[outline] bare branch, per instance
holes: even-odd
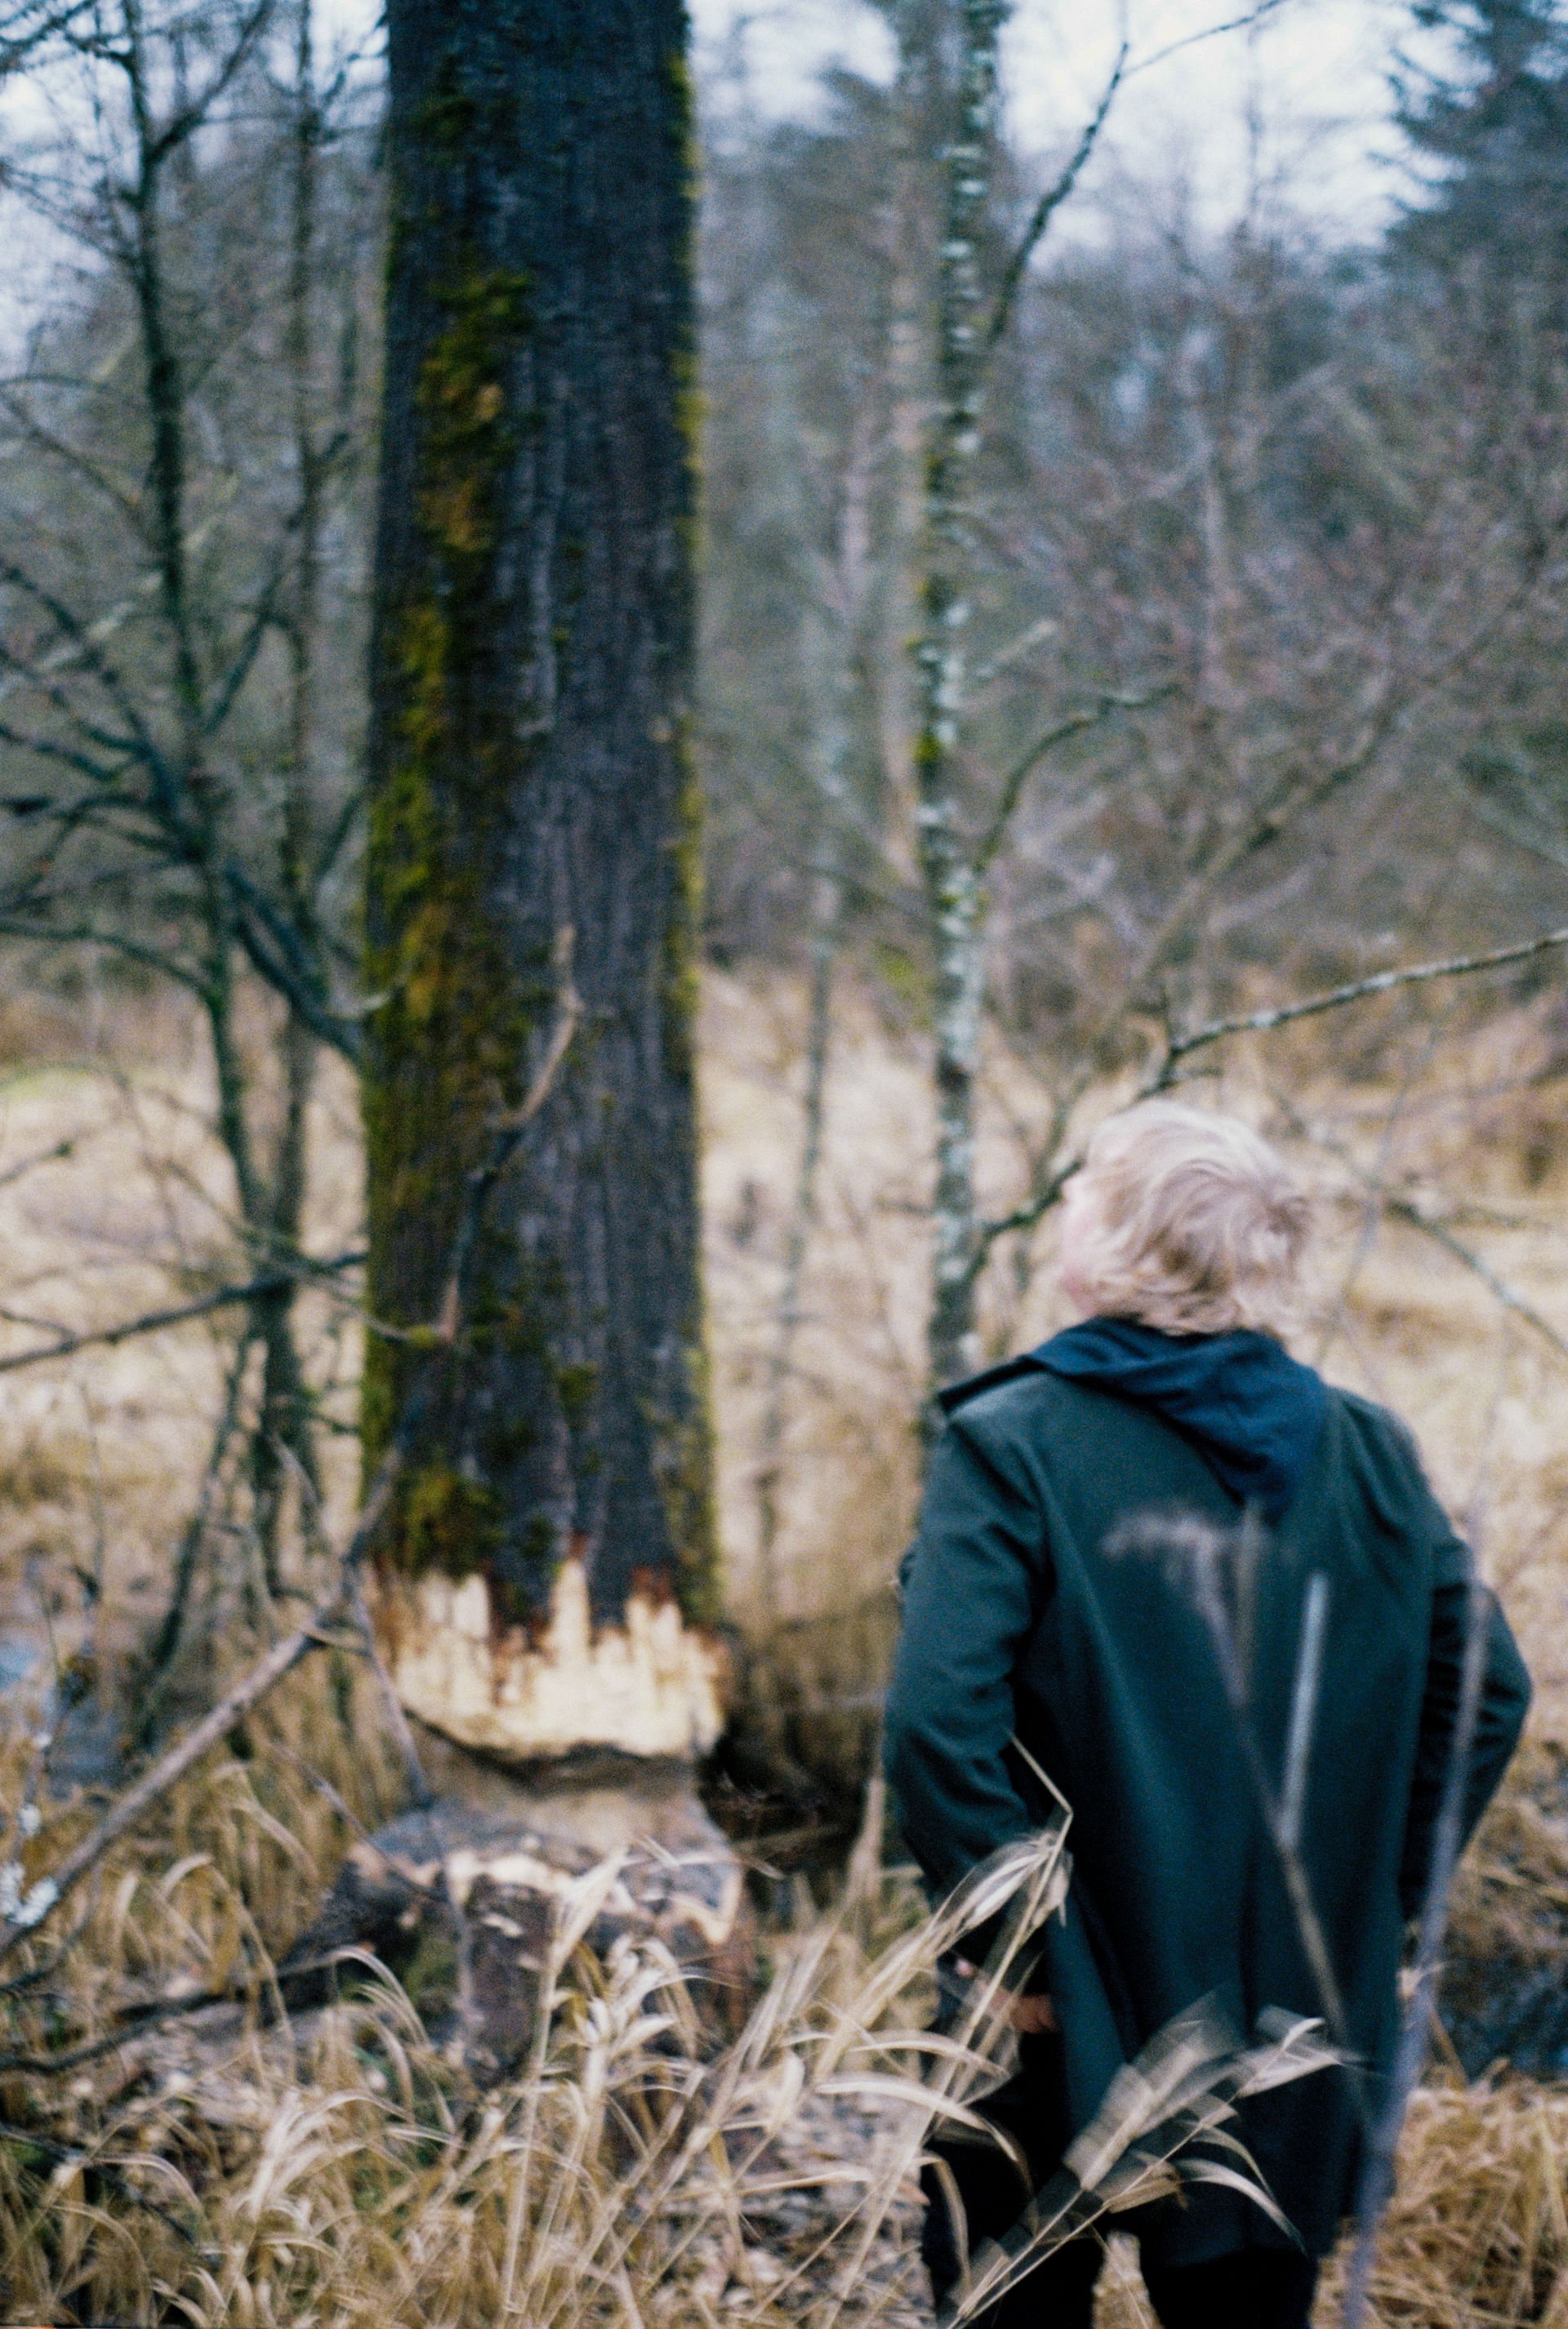
[[[1170,682],[1139,696],[1114,691],[1102,693],[1094,705],[1064,719],[1044,732],[1021,757],[1006,776],[992,819],[974,857],[974,871],[982,878],[997,856],[1028,778],[1042,760],[1058,745],[1101,724],[1117,711],[1143,711],[1175,692],[1176,683]]]
[[[1334,1156],[1359,1183],[1370,1199],[1388,1215],[1430,1237],[1487,1286],[1499,1305],[1528,1325],[1559,1357],[1568,1361],[1568,1340],[1495,1271],[1483,1257],[1456,1235],[1447,1221],[1413,1197],[1390,1192],[1378,1176],[1363,1167],[1346,1146],[1323,1127],[1310,1124],[1284,1095],[1276,1091],[1272,1096],[1297,1134]]]
[[[14,420],[19,429],[36,447],[54,457],[79,475],[113,504],[135,532],[143,533],[141,511],[135,494],[123,487],[89,454],[58,435],[34,414],[14,385],[0,386],[0,398]]]
[[[24,4],[8,12],[0,24],[0,80],[21,71],[51,40],[70,31],[79,19],[90,14],[95,0],[69,0],[61,7],[36,6],[24,0]]]
[[[0,1173],[0,1190],[12,1185],[39,1166],[71,1156],[76,1145],[75,1136],[63,1138],[50,1148],[22,1160]]]
[[[222,876],[236,910],[236,934],[248,959],[267,983],[281,994],[311,1032],[354,1064],[358,1064],[364,1045],[357,1020],[334,1008],[307,942],[238,863],[231,858],[222,865]]]
[[[1082,1158],[1075,1156],[1056,1169],[1025,1202],[1007,1214],[979,1225],[975,1272],[978,1278],[996,1241],[1006,1234],[1031,1231],[1057,1202],[1068,1181],[1081,1169]]]
[[[1507,947],[1472,956],[1450,957],[1422,965],[1377,973],[1295,1003],[1205,1023],[1183,1036],[1170,1036],[1159,1069],[1138,1095],[1146,1098],[1168,1087],[1175,1066],[1192,1052],[1235,1033],[1263,1032],[1398,988],[1511,965],[1568,946],[1568,927]]]
[[[1006,329],[1025,273],[1053,213],[1070,195],[1094,147],[1125,74],[1129,51],[1125,38],[1120,44],[1110,75],[1095,110],[1081,136],[1079,144],[1053,186],[1041,197],[1006,269],[984,335],[986,351],[993,350]]]
[[[1568,946],[1568,928],[1503,948],[1378,973],[1299,1002],[1204,1024],[1184,1036],[1170,1035],[1157,1067],[1139,1089],[1138,1098],[1150,1098],[1170,1087],[1178,1062],[1196,1051],[1235,1033],[1262,1032],[1400,987],[1506,966]],[[1568,1357],[1568,1346],[1553,1327],[1491,1272],[1485,1261],[1410,1202],[1386,1198],[1389,1208],[1443,1242],[1456,1257],[1487,1281],[1497,1297],[1544,1335],[1563,1355]],[[975,1268],[977,1277],[997,1238],[1034,1228],[1056,1202],[1082,1161],[1075,1157],[1057,1167],[1025,1202],[1005,1216],[979,1225]]]
[[[236,77],[254,50],[274,11],[274,0],[260,0],[241,27],[228,54],[204,90],[178,110],[147,147],[147,162],[156,168],[202,127],[211,109]]]
[[[1544,1340],[1559,1358],[1568,1361],[1568,1341],[1538,1312],[1497,1275],[1481,1255],[1454,1235],[1445,1221],[1429,1214],[1415,1201],[1384,1194],[1382,1201],[1385,1211],[1392,1216],[1425,1233],[1480,1279],[1501,1306],[1517,1316]]]
[[[335,1645],[334,1627],[355,1621],[359,1611],[357,1571],[384,1518],[405,1463],[425,1423],[439,1381],[442,1359],[458,1339],[462,1325],[466,1271],[489,1195],[515,1156],[524,1133],[546,1102],[581,1019],[581,1006],[571,978],[572,930],[563,926],[555,941],[558,999],[556,1023],[524,1103],[497,1123],[486,1159],[467,1177],[463,1207],[453,1242],[449,1276],[438,1318],[428,1331],[430,1348],[420,1367],[341,1556],[335,1582],[304,1622],[232,1685],[205,1718],[164,1755],[51,1872],[33,1885],[11,1917],[0,1922],[1,1962],[67,1898],[152,1804],[158,1800],[316,1646]]]
[[[118,711],[137,743],[158,787],[160,806],[175,828],[184,830],[175,775],[138,712],[131,691],[101,651],[99,640],[126,618],[133,601],[127,601],[93,625],[84,624],[69,607],[10,559],[0,560],[0,577],[42,609],[58,630],[63,646],[57,660],[51,660],[51,669],[66,668],[73,658],[93,675]],[[142,588],[156,587],[156,574]]]
[[[245,1282],[227,1286],[185,1304],[154,1310],[102,1329],[63,1335],[52,1343],[0,1357],[0,1375],[92,1348],[112,1347],[131,1339],[210,1315],[224,1308],[252,1303],[363,1263],[364,1252],[354,1251],[319,1260],[303,1258],[298,1268],[273,1270]],[[65,1143],[51,1155],[69,1155],[71,1143]],[[0,1176],[0,1186],[17,1174]]]
[[[1152,69],[1172,56],[1203,42],[1235,32],[1253,29],[1282,6],[1285,0],[1258,0],[1258,4],[1242,14],[1180,37],[1129,67],[1125,77],[1130,79]]]
[[[52,924],[43,920],[29,920],[25,916],[0,911],[0,935],[40,945],[80,945],[104,948],[180,984],[200,996],[205,992],[201,975],[165,952],[118,933],[102,930],[90,924]]]

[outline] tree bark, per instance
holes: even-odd
[[[946,155],[947,207],[940,257],[938,397],[927,462],[922,620],[918,647],[919,725],[915,758],[920,858],[933,942],[934,1062],[938,1120],[933,1206],[933,1290],[928,1348],[934,1390],[973,1370],[978,1362],[974,1302],[978,1232],[974,1183],[975,1097],[984,985],[984,889],[961,830],[960,747],[967,704],[967,632],[970,608],[972,554],[969,497],[981,434],[981,409],[987,354],[979,246],[989,193],[990,146],[997,107],[997,43],[1007,10],[1002,0],[964,0],[959,121]]]
[[[374,1608],[403,1703],[456,1742],[524,1765],[596,1749],[686,1758],[710,1745],[721,1722],[718,1592],[698,1245],[694,1066],[700,806],[691,750],[694,383],[690,102],[683,0],[392,0],[389,10],[391,231],[383,455],[372,667],[366,1116],[373,1334],[364,1391],[367,1466],[375,1466],[438,1309],[467,1181],[531,1084],[554,1024],[562,938],[583,1010],[579,1030],[486,1210],[468,1267],[466,1311],[440,1390],[376,1547]]]

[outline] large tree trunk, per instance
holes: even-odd
[[[385,422],[373,665],[366,1085],[372,1315],[364,1408],[369,1465],[384,1447],[439,1306],[467,1182],[533,1082],[554,1022],[563,940],[583,1010],[576,1035],[482,1219],[458,1338],[378,1547],[374,1606],[391,1670],[406,1707],[451,1741],[525,1767],[605,1755],[691,1759],[721,1725],[718,1608],[698,1252],[694,1073],[699,812],[691,745],[694,350],[690,125],[684,0],[391,0],[391,229]]]

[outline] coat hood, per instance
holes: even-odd
[[[1245,1330],[1192,1335],[1172,1335],[1136,1320],[1095,1316],[1054,1335],[1031,1354],[1035,1364],[1057,1375],[1090,1384],[1151,1410],[1188,1439],[1238,1502],[1255,1504],[1270,1524],[1280,1518],[1302,1480],[1321,1437],[1327,1403],[1327,1389],[1315,1371],[1295,1360],[1269,1334]]]

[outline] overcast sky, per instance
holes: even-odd
[[[1389,71],[1397,43],[1410,36],[1411,11],[1398,0],[1280,0],[1263,25],[1201,40],[1137,73],[1122,93],[1106,135],[1105,165],[1152,183],[1168,183],[1173,169],[1182,171],[1204,216],[1215,222],[1237,209],[1255,172],[1332,232],[1367,232],[1382,222],[1404,179],[1391,160],[1398,144],[1389,130]],[[710,60],[743,61],[751,99],[765,112],[808,114],[822,66],[835,59],[882,79],[892,67],[886,24],[860,0],[690,0],[700,48]],[[1005,43],[1007,120],[1025,150],[1059,153],[1092,107],[1114,55],[1121,14],[1112,0],[1016,0]],[[1157,60],[1159,52],[1243,12],[1247,0],[1126,0],[1134,59]]]

